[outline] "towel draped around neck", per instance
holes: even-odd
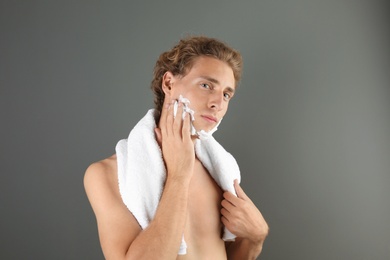
[[[156,140],[154,130],[156,126],[154,116],[154,110],[150,109],[131,131],[127,139],[120,140],[116,146],[118,173],[119,190],[123,201],[138,222],[142,229],[145,229],[153,219],[155,215],[163,190],[166,177],[166,171],[161,150]],[[236,161],[233,156],[224,149],[214,138],[211,134],[201,131],[198,138],[195,143],[195,151],[198,158],[221,189],[236,194],[234,187],[234,180],[237,179],[240,183],[240,172]],[[229,241],[235,240],[235,235],[225,228],[222,240]],[[178,254],[186,254],[187,245],[186,246],[184,235]]]

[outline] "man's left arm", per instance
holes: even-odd
[[[237,180],[235,180],[234,185],[237,195],[237,197],[228,191],[223,194],[224,199],[221,201],[222,207],[221,211],[223,224],[234,234],[238,237],[234,242],[227,242],[226,247],[228,259],[254,259],[261,254],[264,241],[269,232],[269,228],[261,213],[239,185]]]

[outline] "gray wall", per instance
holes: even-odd
[[[152,96],[149,85],[155,60],[161,52],[173,46],[179,38],[188,34],[203,34],[224,40],[243,53],[245,65],[242,84],[216,136],[237,159],[242,171],[244,188],[268,220],[271,230],[261,259],[354,259],[390,259],[390,107],[389,4],[385,1],[360,0],[224,1],[156,1],[153,5],[147,1],[2,1],[0,5],[0,175],[0,259],[102,259],[94,216],[85,195],[82,183],[83,173],[90,163],[111,155],[118,140],[127,136],[129,130],[152,105]]]

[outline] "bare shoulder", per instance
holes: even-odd
[[[93,190],[99,190],[103,188],[108,188],[111,190],[115,190],[118,184],[117,179],[117,169],[116,156],[115,154],[105,159],[94,163],[89,166],[85,172],[84,179],[84,186],[88,196]]]
[[[102,181],[106,180],[111,179],[116,175],[117,169],[116,154],[113,155],[100,161],[92,163],[87,169],[85,173],[84,180],[84,184],[87,185],[91,182]]]
[[[141,229],[136,220],[124,204],[120,194],[117,175],[117,165],[116,154],[103,160],[91,164],[86,170],[84,178],[84,184],[87,195],[97,220],[99,236],[102,249],[106,259],[120,259],[124,258],[122,254],[127,251],[131,243],[141,231]]]
[[[94,210],[97,210],[95,202],[104,200],[108,198],[120,198],[117,177],[117,169],[116,154],[100,161],[92,163],[87,169],[84,176],[84,186],[88,197]]]
[[[86,175],[94,175],[95,173],[99,174],[108,173],[114,171],[116,167],[116,154],[113,154],[113,155],[109,157],[99,161],[93,163],[88,167],[86,171]]]

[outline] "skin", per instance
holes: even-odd
[[[119,191],[117,180],[116,155],[93,164],[87,169],[84,179],[85,188],[97,220],[100,242],[106,259],[255,259],[261,252],[264,241],[268,233],[268,226],[259,210],[245,193],[237,182],[234,183],[238,197],[228,192],[223,192],[210,176],[195,155],[194,148],[195,137],[190,135],[190,118],[187,114],[184,119],[173,116],[173,103],[181,94],[191,101],[190,106],[195,112],[194,127],[198,130],[212,130],[227,111],[229,102],[235,92],[235,82],[232,69],[222,61],[208,57],[199,57],[185,77],[168,72],[164,74],[162,86],[165,96],[164,106],[158,126],[155,130],[157,140],[161,147],[167,171],[167,177],[163,193],[155,217],[145,230],[141,230],[136,220],[123,203]],[[237,236],[236,241],[225,243],[221,238],[222,224]],[[183,233],[188,247],[186,255],[177,256]],[[182,113],[183,105],[179,103],[178,114]]]

